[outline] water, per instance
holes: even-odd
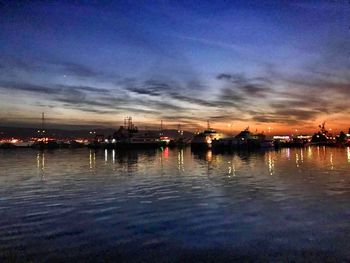
[[[350,261],[350,148],[339,148],[311,147],[310,148],[248,153],[216,154],[209,152],[192,153],[190,148],[149,151],[135,151],[120,153],[114,150],[94,152],[87,149],[44,151],[40,152],[30,149],[0,150],[0,260],[45,262],[58,261],[104,261],[108,260],[132,262],[146,261],[152,262],[227,261],[237,260],[254,261]]]

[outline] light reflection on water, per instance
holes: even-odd
[[[237,152],[229,154],[219,154],[211,151],[193,152],[188,148],[121,152],[117,150],[96,151],[87,149],[46,151],[23,150],[0,151],[0,214],[0,256],[5,257],[9,252],[46,262],[55,257],[88,257],[116,249],[135,260],[140,260],[134,251],[145,251],[141,259],[150,251],[157,253],[164,251],[176,258],[180,250],[220,249],[229,251],[236,250],[244,254],[261,254],[273,255],[279,251],[285,251],[289,259],[300,251],[321,251],[343,259],[349,259],[350,243],[350,227],[348,220],[350,213],[350,175],[350,148],[309,147],[304,149],[282,149],[278,151],[254,152]]]

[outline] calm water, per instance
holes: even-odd
[[[170,262],[247,260],[259,261],[350,260],[350,148],[338,148],[310,147],[311,148],[249,153],[215,154],[211,152],[192,153],[190,149],[169,149],[153,151],[134,151],[126,153],[111,150],[94,152],[87,149],[46,151],[40,152],[30,149],[0,151],[0,260],[65,261],[81,260],[100,261],[111,259],[122,261]]]

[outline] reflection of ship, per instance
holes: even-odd
[[[160,149],[152,148],[145,149],[135,149],[131,150],[125,149],[114,149],[94,150],[90,150],[89,155],[89,167],[94,171],[98,166],[99,162],[103,157],[105,165],[109,164],[113,165],[118,164],[119,169],[123,170],[123,172],[134,173],[139,169],[139,164],[144,162],[148,160],[154,160],[156,153],[160,154]]]
[[[217,133],[215,130],[210,127],[209,120],[208,123],[207,129],[202,132],[195,135],[194,136],[191,142],[191,147],[194,148],[211,148],[212,146],[213,141],[220,139],[221,135],[222,134]]]
[[[198,150],[192,151],[192,148],[191,151],[195,159],[202,160],[209,162],[213,161],[213,153],[212,149],[207,149],[201,148],[204,149],[200,151]],[[216,154],[215,156],[217,156]]]
[[[81,140],[77,141],[79,140],[70,140],[68,141],[59,141],[58,143],[60,148],[69,148],[73,149],[77,148],[81,148],[85,146],[83,141]]]

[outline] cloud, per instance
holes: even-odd
[[[275,116],[286,117],[284,118],[289,117],[298,121],[303,120],[313,120],[320,112],[317,110],[310,109],[310,110],[295,109],[291,108],[292,109],[283,109],[275,111],[274,114]]]
[[[235,108],[239,107],[239,105],[247,99],[244,95],[235,90],[230,87],[226,87],[222,89],[221,89],[219,97],[216,103],[217,103],[218,106],[223,107],[235,107]]]
[[[89,78],[93,78],[112,79],[112,76],[110,76],[101,71],[94,70],[92,67],[74,62],[60,60],[47,58],[45,59],[33,57],[23,57],[19,58],[14,56],[1,55],[0,58],[2,61],[1,67],[14,74],[18,74],[18,71],[26,72],[31,74],[39,72],[52,73],[62,75],[67,75],[77,77]]]
[[[158,96],[159,96],[162,94],[158,91],[151,90],[149,89],[133,87],[129,87],[131,88],[128,88],[128,90],[134,93],[141,95]]]
[[[51,62],[51,65],[55,66],[53,67],[58,67],[60,72],[64,73],[68,75],[72,75],[80,77],[89,77],[87,78],[93,77],[97,77],[102,75],[102,73],[97,71],[92,70],[92,69],[87,66],[84,65],[71,62]]]
[[[248,78],[243,74],[233,74],[223,73],[216,76],[216,79],[222,82],[224,86],[221,88],[219,97],[216,105],[220,105],[223,107],[229,107],[234,108],[238,110],[243,107],[246,108],[246,104],[255,100],[255,99],[259,99],[264,98],[275,91],[267,85],[271,85],[272,81],[264,77],[254,78]]]
[[[185,102],[199,106],[212,107],[216,107],[217,105],[215,102],[198,98],[191,96],[186,95],[185,93],[188,93],[188,89],[193,87],[182,86],[172,81],[167,82],[163,81],[152,80],[148,80],[136,85],[135,81],[129,82],[131,81],[124,82],[124,89],[133,93],[140,95],[146,95],[152,97],[161,97],[166,100],[181,103]],[[192,89],[191,92],[197,92]],[[173,105],[171,108],[175,109]],[[192,82],[188,85],[193,84]],[[199,84],[196,86],[200,86]]]
[[[269,93],[274,91],[268,85],[272,84],[271,80],[265,77],[249,78],[242,74],[230,74],[224,73],[217,75],[216,79],[226,82],[225,88],[223,90],[223,96],[230,96],[234,99],[238,99],[246,95],[253,97],[266,97]]]
[[[239,88],[241,91],[249,96],[258,97],[266,97],[268,93],[269,93],[273,90],[271,88],[260,85],[248,84],[240,87]]]
[[[341,98],[350,99],[350,84],[344,80],[338,81],[319,78],[307,78],[308,74],[304,73],[303,77],[272,79],[265,76],[249,78],[242,74],[231,74],[223,73],[215,77],[222,84],[217,93],[211,96],[204,96],[206,90],[192,89],[189,83],[180,84],[173,81],[153,79],[143,81],[127,78],[120,80],[114,89],[109,89],[85,85],[38,85],[29,83],[11,82],[0,82],[0,88],[20,92],[28,92],[44,96],[56,106],[58,102],[65,108],[104,115],[113,114],[142,114],[156,118],[165,119],[172,123],[179,122],[194,125],[209,119],[221,122],[230,121],[266,123],[275,123],[293,125],[298,124],[309,125],[322,115],[327,114],[350,112],[346,100],[341,102]],[[284,84],[284,89],[273,88],[275,83]],[[294,89],[287,89],[292,85]],[[49,107],[51,103],[46,103]]]
[[[107,94],[110,93],[110,90],[102,88],[93,87],[89,86],[82,86],[64,85],[54,85],[57,87],[66,90],[78,90],[86,92],[101,93]]]
[[[176,94],[177,93],[173,93],[175,92],[169,94],[171,99],[175,99],[183,102],[187,102],[193,104],[206,107],[216,107],[218,106],[216,102],[215,101],[203,100],[203,99],[186,96],[180,94]]]
[[[0,82],[0,88],[2,89],[6,89],[12,91],[18,91],[31,92],[45,94],[53,94],[57,93],[57,90],[44,86],[26,83],[22,83],[12,82],[11,82],[4,81]]]
[[[215,47],[232,50],[239,53],[248,51],[247,47],[235,44],[219,41],[212,40],[203,38],[194,37],[178,35],[170,35],[172,36],[183,40],[187,40],[192,42],[197,43],[204,45]]]
[[[241,106],[249,115],[251,120],[261,123],[281,123],[285,124],[308,123],[315,121],[318,117],[326,114],[343,113],[346,111],[346,105],[342,105],[341,98],[346,98],[350,99],[350,81],[333,79],[331,82],[329,79],[319,77],[315,78],[310,72],[304,72],[303,75],[288,77],[282,75],[272,80],[266,77],[247,78],[242,74],[230,74],[224,73],[217,75],[216,79],[222,81],[224,86],[221,90],[220,100],[225,103],[231,101],[236,102],[236,112],[239,112]],[[284,89],[276,89],[272,88],[276,82],[286,88]]]
[[[231,82],[237,84],[242,84],[247,82],[247,81],[243,74],[235,74],[221,73],[216,76],[216,79],[221,80],[223,80]]]
[[[28,83],[4,81],[0,81],[0,88],[9,90],[14,91],[20,91],[37,93],[46,94],[50,94],[54,95],[57,94],[61,94],[69,96],[72,95],[72,96],[77,95],[78,92],[83,93],[87,93],[91,92],[96,93],[103,93],[108,94],[110,91],[107,89],[99,88],[88,86],[84,86],[62,85],[49,85],[47,86]]]
[[[148,80],[142,83],[137,83],[135,79],[126,79],[123,81],[118,82],[121,84],[122,88],[133,93],[135,93],[141,95],[155,96],[159,96],[167,90],[171,89],[170,88],[168,84],[158,81],[152,80]]]

